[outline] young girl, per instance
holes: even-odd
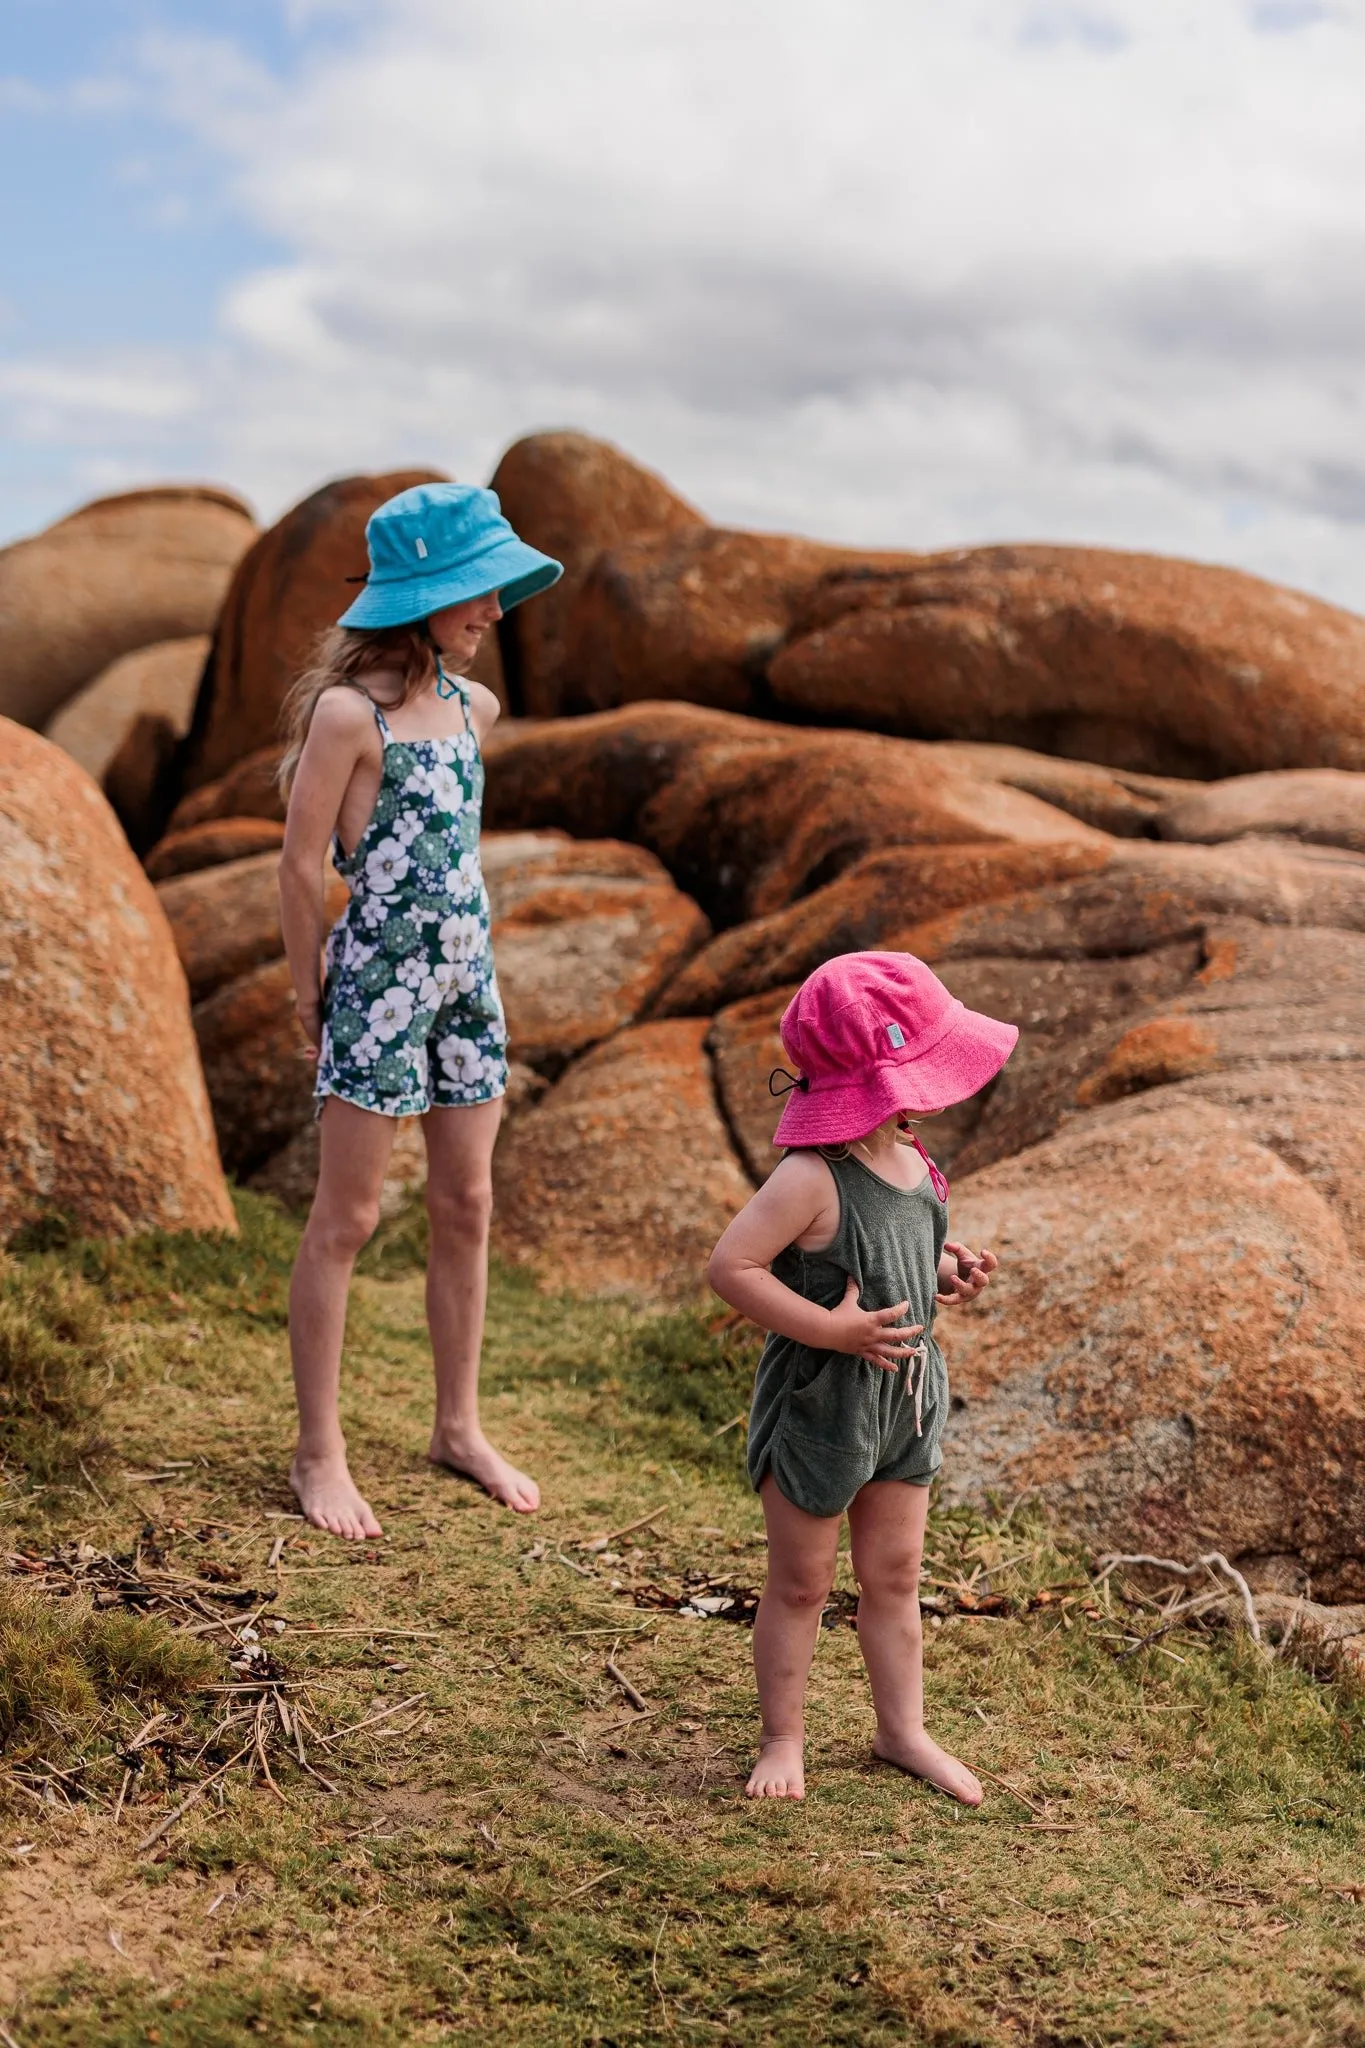
[[[746,1789],[750,1797],[804,1797],[803,1701],[822,1611],[832,1585],[841,1517],[849,1516],[853,1568],[859,1587],[858,1634],[876,1709],[875,1754],[971,1806],[983,1797],[978,1779],[925,1733],[918,1584],[931,1480],[938,1469],[948,1398],[945,1364],[931,1333],[936,1304],[971,1300],[986,1286],[998,1260],[947,1239],[947,1183],[909,1130],[908,1113],[932,1113],[969,1098],[1003,1067],[1017,1039],[1017,1028],[965,1009],[922,962],[904,953],[862,953],[837,957],[808,977],[782,1016],[782,1044],[797,1071],[774,1140],[787,1155],[718,1241],[709,1266],[710,1283],[721,1297],[770,1332],[758,1367],[748,1441],[749,1473],[764,1506],[769,1569],[754,1628],[754,1656],[762,1719],[762,1748]]]
[[[538,1488],[494,1449],[479,1426],[477,1384],[486,1296],[491,1157],[506,1085],[506,1033],[491,955],[488,906],[478,852],[483,772],[480,748],[500,709],[490,690],[464,679],[483,635],[511,606],[556,582],[562,567],[518,540],[489,490],[442,483],[411,488],[378,508],[366,526],[370,568],[365,587],[324,644],[318,666],[295,686],[287,707],[290,740],[281,773],[290,795],[280,878],[282,920],[301,1028],[317,1054],[321,1160],[317,1190],[291,1282],[290,1339],[301,1428],[289,1480],[309,1523],[353,1540],[379,1536],[381,1527],[350,1476],[337,1405],[348,1287],[356,1255],[374,1230],[397,1118],[421,1115],[428,1158],[427,1205],[432,1229],[426,1307],[436,1373],[436,1419],[429,1453],[520,1513],[539,1507]],[[323,873],[329,848],[352,894],[324,949]]]

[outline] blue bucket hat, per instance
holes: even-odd
[[[370,568],[365,587],[338,621],[340,626],[372,630],[417,622],[444,608],[497,591],[503,611],[554,584],[563,574],[562,565],[520,540],[503,514],[494,491],[452,482],[412,486],[378,507],[366,524]]]

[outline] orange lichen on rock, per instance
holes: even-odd
[[[1083,1107],[1091,1107],[1142,1090],[1193,1077],[1212,1068],[1217,1062],[1218,1041],[1212,1032],[1187,1016],[1164,1016],[1138,1024],[1122,1036],[1098,1071],[1086,1077],[1076,1089],[1076,1102]]]

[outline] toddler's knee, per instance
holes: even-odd
[[[486,1234],[491,1222],[493,1195],[491,1181],[486,1178],[438,1186],[428,1183],[426,1199],[433,1236],[440,1238],[479,1238]]]
[[[800,1612],[823,1607],[829,1597],[833,1582],[833,1570],[804,1569],[787,1567],[779,1570],[770,1570],[766,1591],[791,1610]]]
[[[881,1554],[870,1559],[854,1556],[854,1570],[861,1589],[876,1596],[907,1601],[917,1599],[923,1554],[918,1550]]]

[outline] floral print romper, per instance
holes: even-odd
[[[466,731],[444,739],[395,741],[379,706],[374,707],[383,749],[382,779],[372,816],[350,856],[335,842],[334,865],[350,887],[350,901],[326,941],[322,1036],[316,1087],[318,1101],[331,1094],[368,1110],[397,1117],[423,1114],[431,1108],[475,1104],[504,1095],[507,1082],[506,1027],[492,959],[489,904],[478,855],[484,768],[470,718],[469,692],[459,686]]]

